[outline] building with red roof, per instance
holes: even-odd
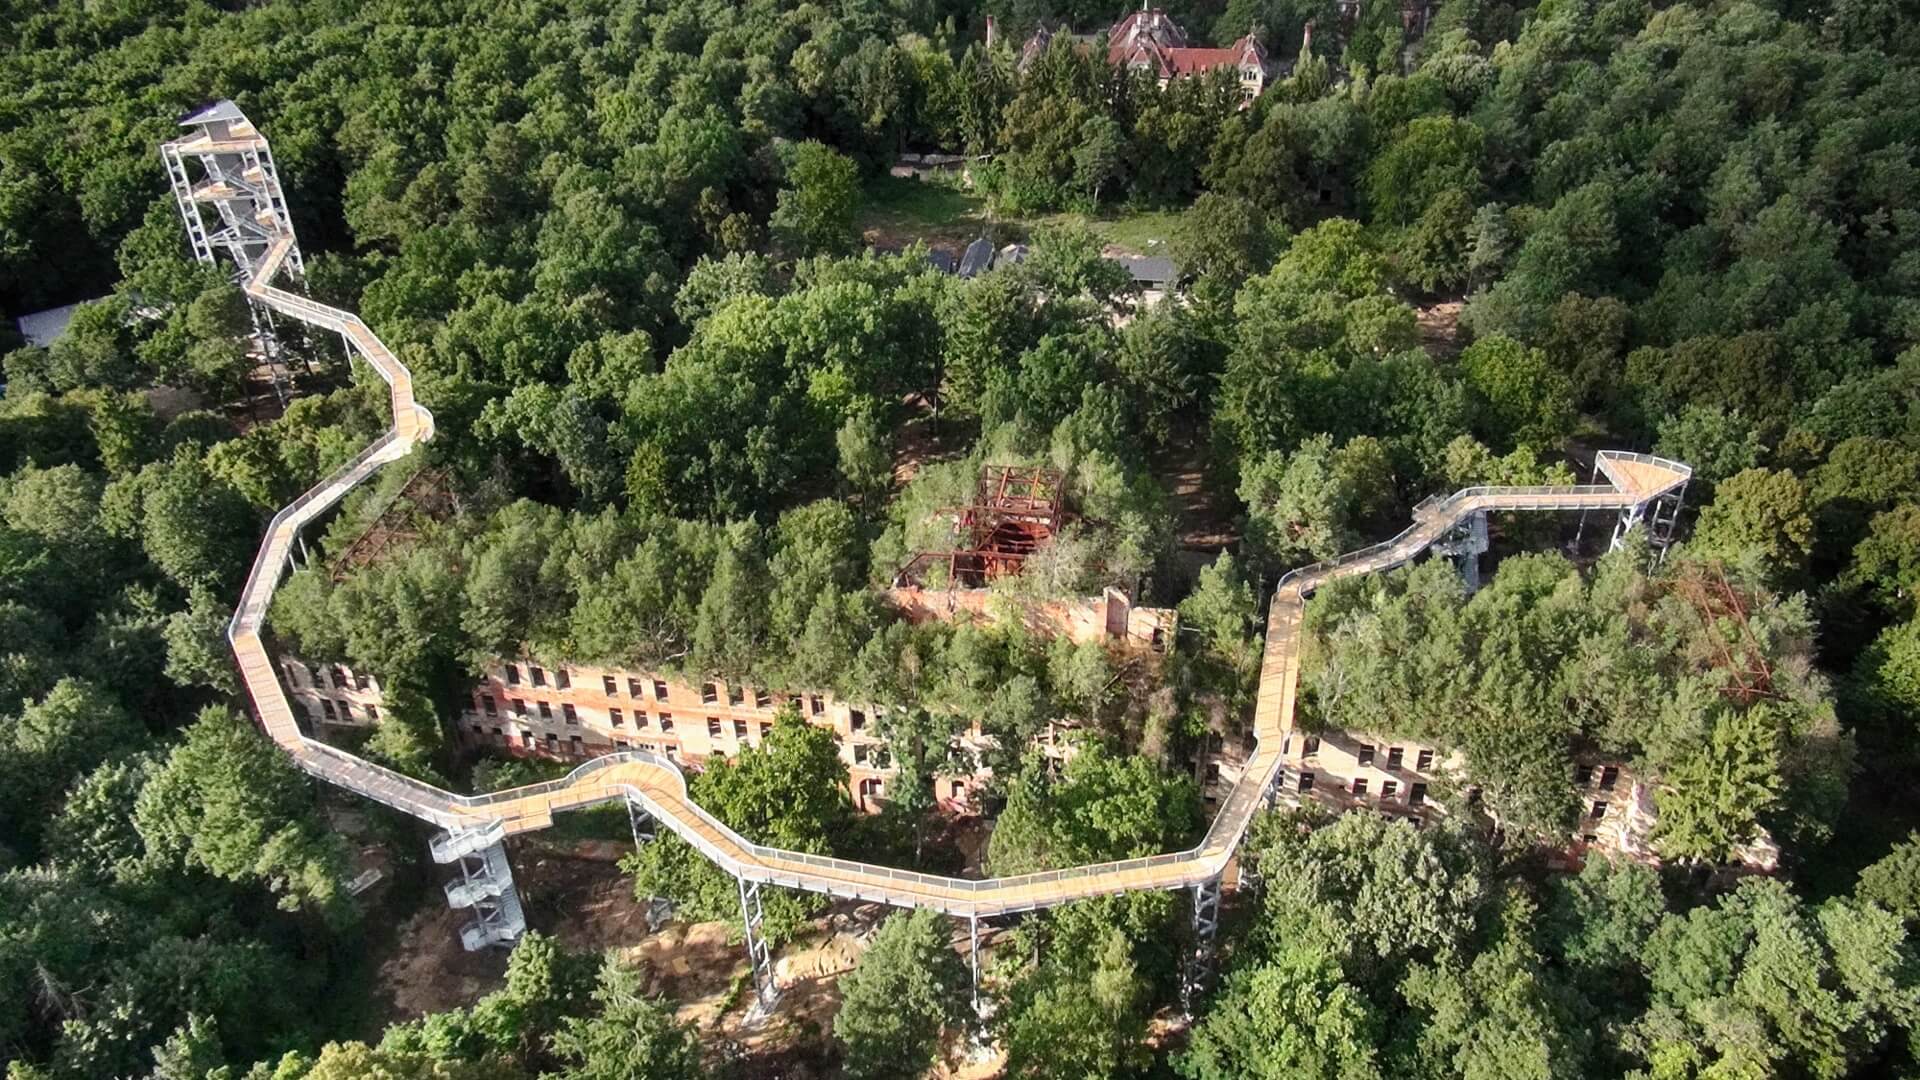
[[[1106,37],[1109,63],[1152,74],[1162,87],[1174,79],[1199,76],[1218,70],[1232,70],[1249,101],[1264,90],[1270,67],[1265,50],[1250,33],[1224,48],[1190,47],[1186,33],[1163,9],[1144,7],[1125,16],[1108,30]],[[1050,30],[1043,25],[1027,40],[1022,50],[1020,65],[1023,70],[1041,54],[1060,30]],[[1071,39],[1083,45],[1092,43],[1092,37],[1075,35]]]

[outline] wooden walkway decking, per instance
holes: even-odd
[[[732,874],[755,881],[909,907],[925,907],[964,917],[1042,908],[1089,896],[1200,885],[1220,875],[1281,770],[1281,742],[1292,726],[1300,667],[1299,634],[1307,595],[1333,578],[1377,572],[1408,562],[1460,523],[1483,511],[1621,509],[1643,505],[1687,482],[1687,466],[1641,455],[1602,451],[1600,467],[1611,483],[1600,485],[1471,488],[1421,506],[1411,527],[1390,541],[1286,575],[1272,597],[1254,717],[1255,753],[1199,845],[1187,851],[1015,877],[971,881],[774,849],[748,842],[688,798],[685,777],[672,762],[648,752],[625,752],[597,759],[560,781],[479,797],[454,795],[305,737],[260,632],[299,531],[380,469],[433,436],[432,414],[414,400],[411,373],[358,316],[274,286],[293,243],[291,225],[266,215],[278,236],[245,285],[248,295],[285,316],[341,334],[389,387],[393,427],[356,457],[275,515],[257,553],[228,633],[242,676],[262,729],[310,774],[455,832],[501,822],[509,835],[547,828],[555,813],[612,800],[635,802]],[[256,134],[214,142],[201,135],[179,141],[180,150],[197,154],[265,149],[265,140]]]

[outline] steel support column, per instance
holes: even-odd
[[[1584,535],[1585,523],[1587,519],[1588,509],[1585,505],[1582,505],[1572,546],[1571,553],[1577,555]],[[1590,483],[1598,485],[1601,481],[1602,475],[1597,454],[1591,472]]]
[[[1656,559],[1663,559],[1667,548],[1671,544],[1675,527],[1684,504],[1687,484],[1683,483],[1655,501],[1648,522],[1649,541],[1657,551]]]
[[[1218,931],[1221,881],[1216,877],[1192,886],[1192,925],[1193,941],[1183,973],[1181,995],[1183,1009],[1190,1015],[1199,996],[1204,990],[1211,973],[1215,939]]]
[[[762,1015],[770,1012],[778,997],[770,947],[764,937],[763,926],[764,916],[760,896],[761,883],[736,878],[745,931],[745,940],[756,989],[756,1002],[754,1013]]]
[[[651,814],[639,804],[637,800],[629,798],[627,802],[631,828],[636,850],[655,839],[656,835],[654,820]]]
[[[1455,560],[1468,595],[1478,591],[1482,584],[1480,557],[1490,546],[1486,511],[1480,511],[1463,518],[1443,541],[1435,546],[1434,551]]]
[[[972,1006],[976,1017],[982,1016],[982,1003],[980,995],[980,954],[979,921],[977,914],[968,918],[970,941],[969,955],[971,972]]]
[[[636,852],[658,838],[655,819],[636,799],[628,798],[627,805]],[[657,932],[660,926],[671,918],[673,907],[671,899],[660,896],[645,897],[647,906],[646,915],[649,933]]]
[[[1617,551],[1624,547],[1628,534],[1644,520],[1649,503],[1642,502],[1622,509],[1617,519],[1609,544],[1609,551]]]

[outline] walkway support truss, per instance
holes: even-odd
[[[1490,548],[1487,514],[1482,510],[1463,519],[1439,542],[1433,546],[1434,554],[1453,559],[1460,571],[1466,591],[1470,594],[1478,591],[1481,586],[1480,556]]]
[[[1182,974],[1181,994],[1183,1007],[1190,1015],[1196,1001],[1204,991],[1211,973],[1214,959],[1214,945],[1218,934],[1221,888],[1221,878],[1215,877],[1192,886],[1192,939]]]
[[[276,315],[340,334],[388,386],[392,428],[274,516],[259,547],[227,633],[259,726],[304,772],[450,831],[443,850],[467,844],[476,830],[505,837],[546,828],[556,813],[620,799],[682,838],[738,881],[761,994],[772,990],[771,956],[758,929],[759,888],[768,884],[901,907],[926,908],[969,919],[1046,908],[1074,900],[1131,891],[1192,889],[1216,911],[1219,879],[1262,803],[1282,774],[1282,742],[1292,727],[1299,670],[1299,635],[1306,597],[1333,578],[1377,572],[1409,562],[1471,517],[1491,511],[1630,511],[1639,521],[1655,501],[1671,495],[1674,507],[1691,471],[1685,465],[1643,455],[1602,451],[1600,466],[1609,483],[1530,487],[1473,487],[1421,503],[1410,526],[1391,540],[1286,574],[1273,592],[1253,722],[1254,747],[1242,775],[1199,843],[1184,851],[1015,876],[970,880],[802,853],[749,842],[692,800],[678,765],[650,751],[625,751],[596,758],[557,780],[479,796],[454,794],[377,765],[303,734],[264,635],[266,613],[303,528],[327,512],[349,491],[433,436],[433,415],[415,401],[410,372],[359,317],[275,285],[282,274],[299,277],[298,249],[266,141],[231,102],[219,102],[185,119],[190,133],[162,150],[179,194],[185,159],[214,159],[229,190],[184,189],[221,206],[222,233],[212,234],[183,208],[190,245],[199,259],[221,250],[235,260],[248,298]],[[507,874],[503,848],[498,862],[484,856],[471,867],[478,883]],[[517,896],[503,886],[498,915],[519,918]],[[486,884],[467,892],[479,907]]]
[[[761,883],[737,879],[746,946],[756,990],[756,1005],[761,1014],[769,1013],[779,997],[770,945],[764,935],[764,914],[761,899]]]

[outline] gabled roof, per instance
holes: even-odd
[[[1244,39],[1233,46],[1226,48],[1185,48],[1169,50],[1169,60],[1176,74],[1184,75],[1212,70],[1221,67],[1234,67],[1244,62],[1261,63],[1262,59],[1255,44]]]
[[[1136,38],[1144,38],[1168,47],[1181,47],[1186,45],[1187,37],[1184,29],[1159,8],[1143,9],[1128,14],[1109,30],[1109,40],[1117,45],[1131,44]]]
[[[1173,259],[1162,256],[1148,256],[1144,257],[1122,256],[1112,260],[1127,269],[1133,281],[1138,284],[1153,286],[1165,285],[1175,280],[1178,275]]]
[[[959,277],[970,278],[985,272],[991,267],[995,253],[993,243],[985,237],[980,237],[967,246],[960,263]]]
[[[245,121],[246,117],[236,104],[229,99],[220,99],[195,110],[182,117],[179,121],[180,126],[194,126],[212,122],[224,121],[228,122]]]
[[[1249,34],[1225,48],[1203,48],[1165,45],[1148,37],[1130,44],[1117,44],[1109,49],[1109,63],[1118,66],[1141,64],[1150,68],[1161,78],[1183,76],[1250,63],[1265,69],[1265,52]]]

